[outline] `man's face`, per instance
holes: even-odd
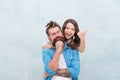
[[[59,36],[62,36],[62,33],[59,27],[53,27],[55,28],[51,28],[48,30],[49,34],[49,39],[53,42],[54,39]]]

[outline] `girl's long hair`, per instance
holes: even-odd
[[[64,23],[62,29],[63,35],[65,35],[64,31],[65,31],[67,23],[72,23],[73,24],[75,28],[75,32],[74,36],[69,39],[64,38],[66,39],[64,40],[68,43],[66,44],[73,49],[76,49],[80,44],[80,39],[78,35],[76,34],[79,32],[79,28],[77,22],[73,19],[67,19]]]

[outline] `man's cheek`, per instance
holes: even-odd
[[[54,37],[53,39],[52,37],[52,43],[54,41],[56,37]]]

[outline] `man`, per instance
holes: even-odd
[[[45,72],[49,75],[46,78],[46,80],[62,80],[60,79],[67,80],[78,80],[78,76],[80,71],[80,62],[78,50],[74,49],[72,49],[65,44],[67,43],[62,42],[64,41],[59,40],[55,43],[54,47],[55,46],[54,48],[47,48],[42,51],[42,55],[44,66]],[[47,24],[46,33],[48,37],[49,40],[53,43],[54,43],[54,41],[57,37],[62,36],[61,28],[60,27],[56,22],[52,21],[51,22]]]

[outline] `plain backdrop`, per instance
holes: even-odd
[[[79,76],[79,80],[120,80],[120,1],[118,0],[0,0],[0,80],[43,80],[43,71],[44,71],[41,52],[42,52],[41,47],[43,43],[47,42],[47,37],[45,33],[45,25],[51,20],[56,21],[61,26],[62,26],[64,21],[69,18],[75,19],[78,23],[81,31],[87,30],[86,39],[86,48],[83,54],[80,54],[81,62],[81,71]]]

